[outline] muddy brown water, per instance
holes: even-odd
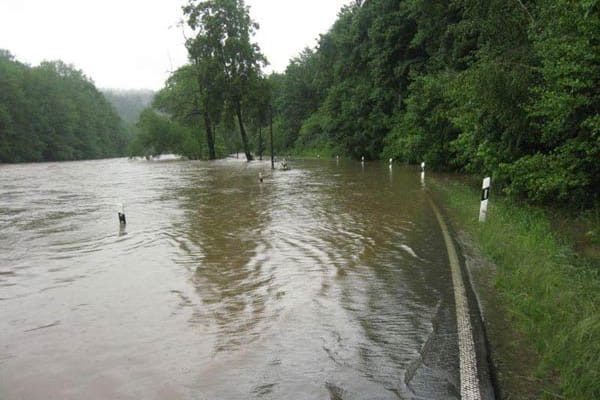
[[[229,159],[215,162],[139,161],[121,159],[82,162],[0,165],[0,399],[22,399],[457,399],[459,376],[452,287],[446,252],[437,223],[427,203],[417,168],[331,160],[291,160],[289,171],[270,170],[270,164]],[[128,222],[124,229],[119,226],[115,203],[124,203]],[[262,184],[257,181],[259,171],[266,175]]]

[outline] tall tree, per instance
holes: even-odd
[[[264,141],[261,130],[269,124],[269,109],[271,102],[271,91],[270,82],[266,77],[262,77],[255,81],[255,86],[251,89],[251,94],[249,98],[249,109],[247,113],[250,117],[251,124],[255,133],[257,133],[256,141],[257,147],[257,152],[261,161],[264,150]]]
[[[251,39],[259,25],[250,18],[249,9],[242,0],[211,0],[203,1],[191,0],[183,9],[184,13],[187,17],[188,26],[195,32],[196,36],[188,41],[188,51],[192,60],[196,60],[198,65],[206,68],[211,71],[207,76],[219,82],[223,82],[226,108],[234,115],[238,123],[242,142],[247,160],[253,160],[244,123],[244,115],[251,90],[255,83],[261,77],[261,65],[266,65],[266,60],[256,43],[252,43]]]
[[[202,115],[206,136],[206,141],[209,152],[209,159],[216,159],[215,144],[215,137],[216,125],[221,118],[224,102],[224,94],[226,90],[224,76],[221,69],[220,58],[215,50],[219,44],[215,41],[215,37],[209,35],[199,34],[194,37],[187,40],[186,45],[191,63],[191,68],[188,68],[194,82],[188,82],[188,86],[195,88],[194,101],[194,107],[198,113]]]

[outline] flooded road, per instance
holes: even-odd
[[[12,165],[0,165],[0,399],[54,399],[459,399],[459,366],[453,291],[446,250],[436,219],[428,205],[417,169],[395,166],[391,171],[386,164],[343,161],[291,161],[291,171],[271,171],[269,162],[247,163],[232,159],[214,162],[153,162],[118,160]],[[120,230],[115,203],[124,203],[128,224]],[[262,185],[256,179],[260,170],[266,176]]]

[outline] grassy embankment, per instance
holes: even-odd
[[[590,213],[583,217],[568,218],[564,214],[512,202],[493,193],[486,223],[480,225],[478,217],[480,191],[475,185],[439,179],[429,184],[457,230],[465,231],[484,258],[495,266],[488,279],[491,285],[496,309],[486,316],[490,346],[498,371],[500,390],[504,398],[600,399],[600,262],[596,255],[585,257],[576,251],[572,233],[556,230],[570,221],[591,227],[587,234],[588,240],[597,240],[598,226],[598,212]]]

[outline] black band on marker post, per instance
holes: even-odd
[[[482,191],[481,201],[488,200],[489,196],[489,187],[485,188]]]

